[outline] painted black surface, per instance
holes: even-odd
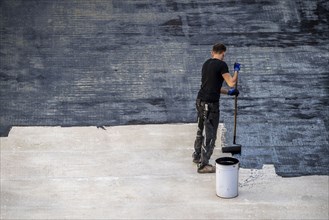
[[[180,0],[154,1],[115,1],[99,0],[95,1],[79,0],[68,1],[34,0],[2,0],[0,18],[1,45],[0,50],[0,103],[0,134],[6,136],[11,126],[45,125],[50,126],[108,126],[128,124],[195,122],[196,116],[194,102],[200,83],[200,69],[203,62],[208,58],[211,45],[219,40],[228,46],[226,61],[231,68],[236,60],[242,63],[239,87],[241,91],[239,98],[238,135],[237,143],[242,144],[242,153],[239,159],[242,167],[259,168],[266,163],[274,164],[279,175],[286,176],[315,175],[329,175],[328,116],[329,73],[328,68],[329,53],[328,28],[329,3],[324,0],[308,0],[283,1],[279,0],[195,1]],[[221,118],[227,125],[227,143],[230,144],[233,121],[233,98],[223,97],[221,104]]]

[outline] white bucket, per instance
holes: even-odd
[[[216,192],[217,196],[224,198],[233,198],[238,196],[238,189],[239,167],[239,160],[235,158],[227,157],[223,157],[216,159]]]

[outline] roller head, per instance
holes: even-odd
[[[233,145],[222,147],[222,152],[225,153],[240,154],[241,154],[241,147],[243,147],[239,144],[233,144]]]

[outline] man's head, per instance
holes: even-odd
[[[226,46],[224,44],[218,43],[213,46],[211,54],[213,58],[220,59],[218,60],[223,60],[225,55],[226,50]]]

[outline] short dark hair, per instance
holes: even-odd
[[[214,45],[212,49],[213,52],[216,53],[220,54],[221,53],[226,51],[226,46],[225,45],[221,43],[218,43]]]

